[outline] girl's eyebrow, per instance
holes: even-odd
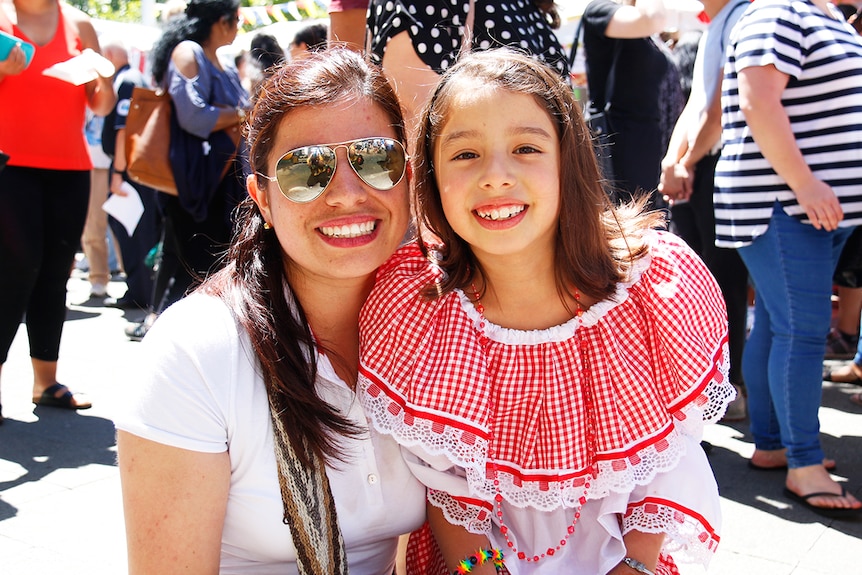
[[[509,136],[532,135],[547,139],[553,137],[547,131],[542,128],[529,126],[516,126],[506,131],[505,135]],[[444,146],[461,139],[477,138],[483,133],[479,130],[462,130],[453,132],[444,136],[441,140],[440,144]]]

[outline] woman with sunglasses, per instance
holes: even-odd
[[[235,129],[243,123],[250,102],[235,67],[224,65],[216,53],[219,48],[230,45],[237,36],[239,0],[190,0],[183,15],[171,19],[153,51],[152,75],[155,82],[170,94],[178,126],[172,131],[171,148],[172,163],[179,196],[160,195],[166,219],[163,260],[156,275],[152,305],[154,314],[181,298],[197,279],[213,269],[230,239],[232,226],[231,213],[245,195],[239,160],[243,154],[224,130]],[[151,316],[143,323],[126,331],[135,340],[142,338],[155,318]],[[232,157],[227,170],[222,159]]]
[[[409,210],[403,123],[397,98],[384,77],[347,48],[318,53],[279,69],[263,86],[249,118],[250,174],[246,184],[251,197],[240,205],[237,230],[222,270],[163,314],[143,342],[138,377],[124,398],[127,407],[116,420],[131,573],[175,572],[180,565],[190,573],[344,573],[378,575],[393,573],[398,535],[412,531],[424,521],[424,488],[411,476],[394,441],[368,428],[366,417],[354,394],[358,365],[358,313],[374,283],[375,272],[397,248],[408,228]],[[308,183],[312,155],[331,169],[327,180]]]

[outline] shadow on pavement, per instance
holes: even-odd
[[[784,471],[767,471],[755,470],[748,467],[748,460],[737,452],[719,445],[713,445],[708,457],[713,468],[722,497],[793,523],[805,524],[818,522],[838,531],[857,538],[862,538],[862,517],[849,520],[836,520],[823,517],[788,499],[783,493],[786,476]],[[838,467],[831,473],[849,492],[862,500],[862,428],[840,436],[831,435],[822,429],[833,430],[835,426],[823,421],[837,417],[844,419],[856,416],[862,409],[848,401],[847,396],[851,393],[860,390],[858,386],[824,382],[822,406],[833,411],[829,413],[821,412],[821,444],[827,457],[835,459]],[[754,444],[749,428],[749,420],[736,423],[724,424],[740,433],[739,441]],[[848,427],[843,423],[837,426],[844,432]]]
[[[114,422],[105,418],[83,415],[82,413],[41,406],[37,406],[34,411],[39,420],[32,422],[23,422],[7,418],[0,430],[0,460],[19,464],[27,472],[17,478],[9,481],[0,481],[0,492],[26,483],[37,482],[56,470],[78,468],[92,464],[116,465]],[[0,500],[0,522],[16,515],[18,509]]]

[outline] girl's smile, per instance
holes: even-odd
[[[458,96],[449,111],[449,119],[443,127],[434,150],[434,164],[444,212],[454,231],[469,243],[480,259],[487,255],[543,257],[553,253],[560,207],[560,153],[557,133],[549,115],[532,96],[514,93],[503,89],[478,86]]]

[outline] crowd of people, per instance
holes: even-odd
[[[709,563],[722,533],[718,488],[701,442],[705,424],[750,420],[753,470],[785,470],[786,498],[819,514],[840,519],[862,515],[862,504],[828,473],[835,465],[820,446],[818,411],[823,380],[862,384],[862,284],[850,279],[862,214],[855,184],[862,173],[862,134],[854,115],[862,102],[862,40],[846,14],[824,0],[703,0],[706,20],[689,67],[662,35],[669,17],[663,0],[591,0],[573,42],[584,50],[590,111],[606,113],[610,128],[609,173],[597,163],[592,134],[571,85],[571,60],[554,31],[561,21],[552,0],[332,1],[330,25],[308,25],[285,47],[264,33],[229,62],[219,50],[236,40],[239,0],[190,0],[165,23],[146,75],[132,67],[123,39],[97,36],[88,16],[59,0],[14,0],[0,4],[0,30],[38,46],[31,63],[18,46],[0,64],[0,150],[10,156],[0,182],[0,365],[24,318],[29,339],[35,404],[75,410],[91,407],[90,398],[56,380],[68,274],[79,248],[87,254],[92,297],[110,306],[147,312],[125,335],[142,343],[123,404],[114,415],[131,572],[167,571],[182,563],[197,572],[239,573],[272,568],[298,573],[573,573],[613,575],[678,573],[677,561]],[[141,186],[126,174],[125,126],[134,88],[153,86],[169,94],[173,109],[170,148],[176,196]],[[94,52],[90,81],[77,85],[41,74],[44,69],[88,50]],[[140,195],[144,214],[133,232],[99,208],[108,195]],[[108,298],[108,241],[115,245],[128,289],[123,297]],[[58,110],[51,118],[23,113],[10,105],[24,94]],[[45,148],[38,136],[49,121],[59,144]],[[837,283],[843,312],[834,328],[832,298]],[[824,374],[824,357],[852,360]]]

